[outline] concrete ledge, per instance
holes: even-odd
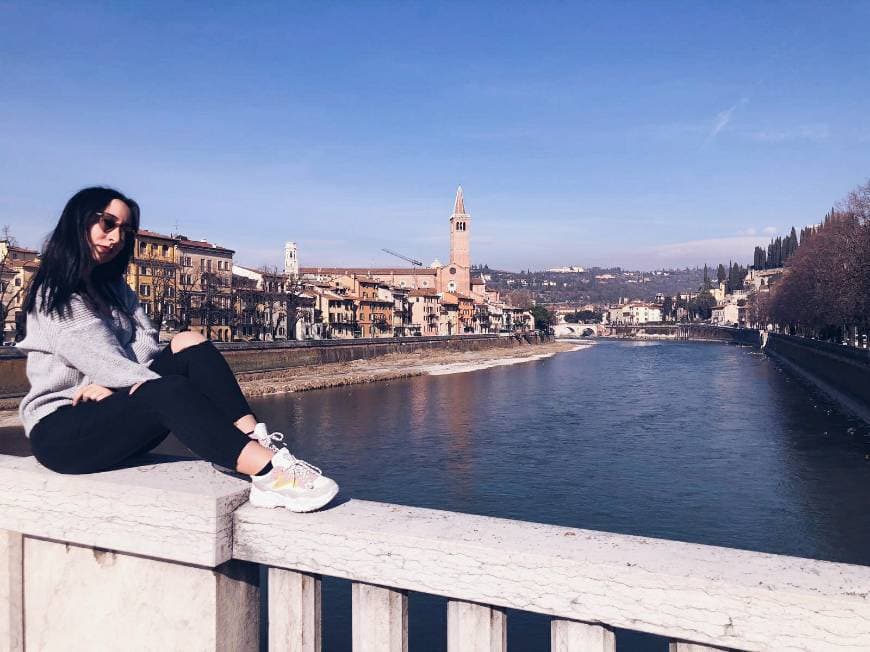
[[[648,632],[696,643],[749,650],[870,650],[870,568],[707,546],[354,500],[319,513],[301,514],[243,506],[235,512],[234,557],[273,566],[450,597],[471,602],[549,614],[570,619]]]
[[[42,538],[213,568],[229,560],[232,552],[232,512],[248,498],[249,483],[218,472],[207,462],[150,458],[162,462],[89,475],[61,475],[44,468],[32,457],[15,457],[0,455],[0,528]]]

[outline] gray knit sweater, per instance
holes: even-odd
[[[112,389],[125,387],[160,377],[148,367],[160,349],[156,330],[139,304],[136,294],[121,280],[117,289],[125,299],[126,315],[113,308],[111,317],[100,315],[91,310],[79,295],[72,296],[67,314],[63,317],[43,312],[39,298],[35,310],[27,314],[26,336],[17,347],[27,352],[27,374],[31,388],[20,404],[20,414],[27,437],[39,420],[71,402],[78,389],[89,384],[98,384]]]

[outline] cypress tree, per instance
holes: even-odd
[[[766,253],[764,249],[760,246],[756,246],[754,253],[754,259],[753,266],[755,270],[761,270],[766,268]]]

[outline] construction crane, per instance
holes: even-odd
[[[408,257],[396,252],[389,249],[383,248],[382,251],[397,257],[406,261],[412,264],[412,265],[421,267],[424,265],[421,261]]]

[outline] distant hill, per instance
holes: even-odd
[[[590,268],[582,272],[569,273],[546,271],[515,272],[491,269],[485,265],[473,268],[473,273],[488,276],[487,287],[498,290],[503,294],[519,291],[529,292],[535,300],[542,303],[595,304],[615,303],[621,298],[637,299],[651,301],[659,294],[674,296],[680,292],[696,292],[703,281],[703,268],[666,269],[645,272],[624,270],[620,268]]]

